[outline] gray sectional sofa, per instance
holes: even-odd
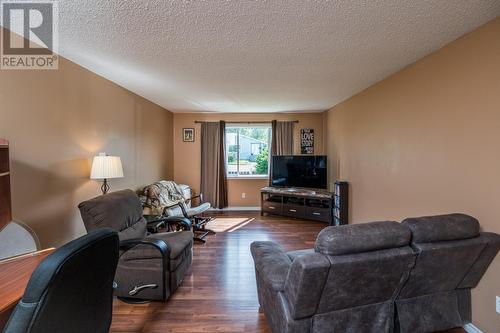
[[[390,221],[368,223],[324,228],[317,237],[314,249],[286,252],[277,244],[272,242],[253,242],[250,249],[254,258],[259,302],[274,333],[387,332],[429,332],[461,326],[471,320],[470,289],[476,286],[500,248],[500,236],[495,233],[480,233],[478,220],[463,214],[451,214],[438,216],[407,219],[401,223]]]

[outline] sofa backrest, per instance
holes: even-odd
[[[392,221],[380,221],[374,222],[348,225],[327,227],[320,232],[315,243],[315,251],[327,255],[335,256],[339,255],[361,253],[370,251],[387,249],[409,245],[411,236],[410,231],[399,223]]]
[[[416,263],[409,277],[402,290],[399,298],[407,298],[453,290],[459,287],[471,270],[489,243],[488,237],[479,234],[479,222],[473,217],[463,214],[450,214],[406,219],[401,223],[412,231],[412,246],[417,255]],[[471,285],[479,281],[478,274],[474,273],[468,280],[467,284]],[[481,264],[475,269],[482,277],[489,261],[486,266]]]
[[[328,227],[321,231],[317,238],[315,246],[315,253],[303,255],[294,260],[286,281],[284,294],[290,307],[289,311],[293,318],[297,319],[341,309],[388,301],[395,298],[408,275],[410,269],[414,263],[414,253],[409,246],[410,240],[410,231],[399,223],[390,221],[385,221],[351,225]]]
[[[80,203],[78,207],[87,231],[91,231],[99,228],[108,227],[118,232],[120,240],[136,238],[143,238],[147,235],[146,226],[146,222],[142,214],[142,207],[138,196],[130,189],[108,193]]]
[[[472,288],[476,287],[489,266],[496,256],[500,249],[500,235],[495,233],[485,232],[481,232],[479,237],[484,241],[488,243],[487,244],[481,253],[479,257],[474,263],[457,288]]]

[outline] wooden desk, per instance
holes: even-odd
[[[33,272],[42,260],[55,250],[53,247],[45,250],[38,251],[7,259],[0,261],[0,330],[2,330],[9,318],[12,311],[22,296]]]

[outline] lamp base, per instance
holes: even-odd
[[[107,192],[109,191],[110,187],[107,182],[107,179],[105,179],[104,178],[103,183],[101,187],[101,190],[103,195],[108,193]]]

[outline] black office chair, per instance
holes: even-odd
[[[61,247],[42,261],[32,275],[22,298],[14,310],[5,328],[3,333],[100,333],[108,332],[112,320],[113,282],[118,260],[119,243],[118,236],[116,232],[106,228],[92,232]]]

